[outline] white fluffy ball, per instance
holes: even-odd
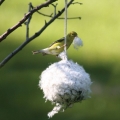
[[[90,88],[91,82],[89,74],[85,72],[85,70],[79,65],[78,64],[71,61],[66,60],[62,60],[59,62],[57,62],[51,65],[45,70],[42,73],[40,77],[39,86],[43,91],[45,99],[50,101],[55,104],[55,106],[52,111],[48,113],[48,116],[51,117],[55,114],[59,112],[61,110],[63,110],[72,105],[76,102],[78,102],[87,98],[88,98],[91,91]]]

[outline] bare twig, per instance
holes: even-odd
[[[29,16],[29,17],[25,23],[26,27],[26,41],[29,37],[29,26],[32,16],[33,15]],[[32,6],[31,2],[30,4],[29,2],[29,7],[28,11],[29,13],[32,9],[31,5]]]
[[[15,55],[21,50],[23,49],[21,48],[23,48],[31,41],[40,35],[41,35],[42,32],[53,22],[54,22],[54,20],[58,18],[65,10],[65,8],[64,8],[55,15],[47,22],[45,22],[45,25],[37,32],[32,36],[29,38],[22,44],[16,49],[5,58],[0,64],[0,68],[1,68]],[[70,0],[68,4],[67,5],[68,8],[72,3],[74,0]]]
[[[44,16],[48,17],[52,17],[53,13],[52,13],[49,15],[42,13],[38,11],[36,12]]]
[[[52,4],[51,4],[54,8],[54,15],[56,15],[57,8],[56,10],[56,8],[58,4],[56,2],[56,5]]]
[[[53,13],[51,13],[50,15],[45,14],[39,11],[37,11],[37,13],[46,17],[50,17],[50,18],[53,17]],[[68,17],[67,19],[81,19],[81,17]],[[54,7],[54,14],[56,14],[56,8],[58,4],[54,5],[54,4],[51,5]],[[74,4],[82,4],[83,3],[75,2]],[[64,19],[64,17],[59,17],[57,19]],[[32,5],[32,8],[34,8],[34,6]],[[73,4],[73,3],[72,3]]]
[[[6,37],[19,27],[29,18],[32,14],[44,7],[46,7],[50,4],[58,0],[48,0],[48,1],[36,7],[26,14],[25,15],[17,24],[10,28],[3,34],[0,36],[0,42],[4,40],[5,38],[6,40]]]
[[[53,13],[49,15],[42,13],[38,11],[36,12],[44,16],[49,17],[51,18],[53,14]],[[66,19],[81,19],[81,17],[69,17]],[[59,17],[56,19],[64,19],[64,17]]]
[[[71,4],[78,4],[82,5],[83,3],[78,2],[75,2]]]
[[[5,0],[0,0],[0,7],[2,5]]]

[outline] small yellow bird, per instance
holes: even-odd
[[[69,33],[66,37],[66,45],[65,45],[65,40],[64,42],[65,38],[64,37],[58,40],[53,43],[48,47],[44,49],[35,51],[32,51],[33,55],[34,54],[42,53],[42,55],[46,55],[51,54],[49,55],[54,55],[58,56],[60,53],[64,51],[64,47],[66,46],[67,49],[68,49],[71,44],[75,38],[76,36],[77,38],[77,33],[73,31]]]

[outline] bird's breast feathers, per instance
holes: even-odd
[[[62,46],[57,46],[55,47],[51,47],[43,49],[42,48],[42,52],[47,53],[45,54],[58,55],[60,53],[65,49],[60,47]]]

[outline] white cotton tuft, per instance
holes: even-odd
[[[75,37],[73,41],[73,45],[75,49],[77,49],[81,46],[83,46],[83,42],[82,41],[79,37]]]
[[[67,60],[67,56],[64,50],[63,52],[62,52],[58,55],[58,59],[59,58],[63,60]]]
[[[91,81],[89,74],[85,72],[85,70],[81,66],[74,62],[69,60],[62,60],[60,61],[55,63],[51,65],[45,70],[42,73],[40,77],[39,86],[43,91],[44,95],[44,97],[46,100],[46,101],[48,100],[55,104],[55,106],[52,111],[48,113],[49,118],[60,111],[64,111],[66,108],[71,107],[74,103],[79,102],[90,97],[89,94],[91,93],[90,86],[92,82]]]

